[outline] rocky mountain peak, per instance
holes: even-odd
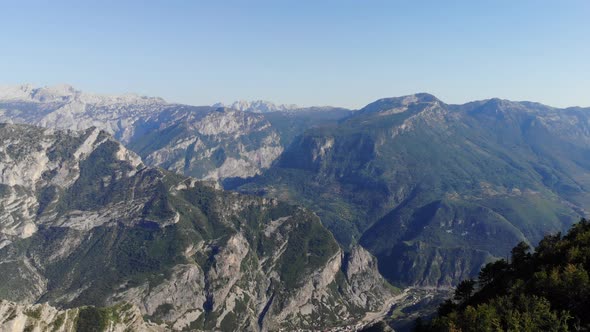
[[[540,110],[547,109],[547,107],[530,107],[525,104],[527,103],[518,102],[497,98],[492,98],[490,99],[471,103],[467,105],[472,105],[469,114],[476,116],[482,116],[490,118],[505,119],[517,117],[521,115],[532,114],[537,114]]]
[[[14,85],[0,86],[0,99],[5,100],[14,100],[23,99],[32,94],[35,88],[32,84],[24,84],[20,85]]]
[[[360,110],[361,115],[362,114],[380,112],[390,112],[395,111],[395,113],[400,113],[405,111],[412,106],[422,105],[426,106],[437,103],[442,104],[442,103],[439,99],[432,95],[427,93],[417,93],[415,94],[398,97],[386,98],[381,99],[369,104]]]
[[[263,113],[281,111],[290,111],[302,108],[293,104],[276,104],[270,101],[258,100],[252,101],[240,100],[234,102],[230,104],[218,103],[211,106],[216,107],[226,107],[242,111],[258,113]]]
[[[520,103],[498,98],[492,98],[485,101],[483,106],[489,108],[495,108],[500,110],[504,110],[510,108],[522,108],[521,104]]]
[[[81,91],[77,90],[70,85],[64,84],[42,87],[37,87],[31,84],[21,84],[23,85],[7,86],[0,87],[0,100],[10,100],[42,102],[64,102],[74,98],[80,95]]]
[[[39,88],[34,89],[31,97],[35,100],[42,102],[60,101],[64,101],[69,99],[74,98],[82,93],[82,92],[76,89],[70,85],[64,84],[57,85]]]
[[[433,102],[441,102],[437,97],[431,94],[422,92],[423,93],[417,93],[410,96],[411,98],[412,96],[415,98],[416,102],[426,102],[424,103]]]

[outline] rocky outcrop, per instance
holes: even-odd
[[[271,164],[284,151],[279,135],[261,115],[226,109],[219,109],[204,115],[187,114],[180,124],[178,119],[160,124],[160,128],[154,133],[141,140],[141,144],[132,142],[130,146],[142,154],[148,164],[160,166],[176,172],[202,179],[219,180],[236,177],[245,178],[259,174],[262,170],[268,168]],[[168,138],[162,143],[162,137]]]
[[[378,294],[387,294],[389,285],[382,281],[382,277],[378,272],[376,259],[367,250],[360,246],[355,246],[346,257],[344,271],[347,281],[347,290],[351,302],[359,308],[371,308],[370,312],[377,309],[383,304],[379,298]]]
[[[90,94],[79,91],[68,85],[63,85],[39,88],[31,85],[0,88],[0,122],[24,123],[60,129],[85,130],[91,127],[96,127],[106,131],[124,142],[128,142],[135,134],[137,129],[136,123],[153,117],[168,110],[178,108],[178,105],[167,104],[163,99],[139,96],[131,94],[116,96]]]
[[[64,310],[60,310],[47,304],[23,305],[11,302],[0,300],[0,332],[23,332],[28,331],[51,332],[66,332],[83,331],[90,327],[94,329],[109,332],[139,331],[152,332],[166,331],[166,327],[144,322],[139,310],[131,305],[125,304],[112,307],[99,309],[91,307],[86,307]]]

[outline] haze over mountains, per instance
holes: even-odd
[[[564,230],[586,213],[590,202],[590,108],[559,109],[536,103],[491,99],[454,106],[425,93],[378,100],[356,111],[339,108],[285,106],[262,102],[207,106],[172,105],[159,98],[135,96],[100,96],[81,92],[69,86],[39,88],[26,85],[0,89],[0,122],[13,123],[0,128],[0,166],[2,170],[0,197],[0,271],[19,271],[19,278],[4,280],[0,297],[24,303],[47,302],[62,309],[84,305],[113,305],[126,300],[143,315],[177,330],[189,326],[202,329],[265,330],[283,327],[317,328],[358,322],[366,312],[379,310],[393,295],[383,277],[395,286],[448,287],[476,274],[484,263],[506,255],[519,240],[535,244],[546,234]],[[250,195],[222,191],[220,187]]]
[[[255,101],[250,101],[240,100],[227,105],[221,103],[217,103],[212,106],[215,107],[225,107],[230,108],[241,111],[245,111],[259,113],[275,112],[280,111],[280,112],[291,111],[296,110],[302,108],[298,106],[293,104],[288,105],[286,104],[280,104],[278,105],[268,101],[259,100]]]
[[[120,141],[136,150],[149,164],[162,167],[199,178],[215,180],[234,177],[248,177],[259,173],[278,157],[291,138],[307,128],[348,115],[348,110],[336,109],[318,114],[309,111],[288,115],[271,115],[267,118],[251,112],[240,112],[231,109],[206,106],[192,106],[166,103],[163,99],[133,95],[107,96],[84,93],[66,85],[42,88],[36,88],[30,85],[0,88],[0,122],[23,123],[62,129],[83,130],[93,126],[106,131]],[[270,122],[277,118],[282,123],[272,127]]]
[[[246,112],[262,113],[279,112],[293,112],[316,111],[330,111],[339,109],[342,110],[346,110],[343,108],[328,106],[321,106],[303,107],[293,104],[275,104],[271,102],[262,100],[251,101],[239,100],[241,101],[236,101],[230,104],[218,103],[211,106],[216,107],[224,107]]]

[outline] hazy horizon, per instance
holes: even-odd
[[[31,83],[40,86],[66,83],[84,91],[105,94],[133,93],[161,97],[168,101],[194,105],[206,105],[218,102],[230,103],[236,100],[267,100],[278,104],[327,105],[357,109],[376,99],[427,92],[448,103],[456,104],[491,98],[534,101],[557,107],[590,106],[590,62],[586,60],[590,50],[590,3],[585,1],[554,2],[538,1],[475,3],[464,1],[445,3],[430,1],[392,3],[379,1],[363,6],[350,1],[279,3],[267,1],[211,3],[173,1],[163,3],[123,2],[78,3],[66,2],[9,3],[3,6],[4,17],[0,26],[6,32],[2,37],[1,85]]]
[[[158,95],[151,95],[143,94],[132,91],[125,91],[110,93],[105,93],[94,91],[83,90],[76,86],[66,83],[58,83],[50,85],[41,85],[28,82],[23,83],[9,84],[0,84],[0,89],[7,87],[13,87],[27,85],[31,85],[37,88],[49,88],[61,86],[70,86],[75,89],[84,93],[107,96],[112,95],[116,96],[129,94],[144,97],[159,98],[164,99],[165,102],[172,104],[181,104],[193,106],[210,106],[219,103],[229,106],[235,102],[268,102],[278,106],[280,105],[289,106],[295,106],[303,108],[310,107],[325,107],[346,108],[352,110],[358,110],[380,99],[403,97],[416,94],[424,93],[432,95],[446,104],[453,105],[461,105],[466,103],[482,101],[494,99],[506,100],[512,102],[527,102],[540,103],[546,106],[563,109],[573,107],[590,108],[590,106],[580,105],[576,105],[558,106],[544,103],[534,100],[515,100],[504,98],[500,96],[496,96],[488,98],[467,100],[463,102],[457,103],[449,102],[439,96],[438,96],[427,91],[421,91],[412,93],[405,95],[395,95],[383,96],[379,98],[361,103],[361,106],[356,108],[349,108],[341,105],[321,104],[310,105],[293,103],[290,104],[268,99],[239,99],[223,101],[215,101],[217,102],[207,104],[203,103],[198,104],[190,103],[184,103],[172,100],[169,100]]]

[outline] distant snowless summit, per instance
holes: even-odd
[[[251,101],[240,100],[234,102],[230,104],[225,104],[221,102],[211,105],[214,107],[223,107],[230,108],[238,110],[259,113],[263,113],[281,111],[291,111],[304,108],[294,104],[276,104],[272,102],[268,101],[261,100]]]
[[[94,94],[80,91],[69,85],[65,84],[61,84],[52,86],[38,87],[32,84],[23,84],[19,85],[0,85],[0,100],[50,103],[55,102],[59,103],[76,101],[87,104],[163,104],[167,102],[163,99],[158,97],[152,97],[142,96],[135,94],[109,95]]]
[[[271,106],[264,108],[270,113],[257,113],[253,111],[241,111],[249,108],[242,105],[239,109],[199,106],[170,103],[161,98],[145,97],[133,94],[117,95],[101,95],[83,92],[68,85],[60,85],[48,87],[39,87],[29,84],[0,87],[0,123],[27,124],[42,127],[84,131],[92,127],[103,130],[122,143],[131,147],[149,164],[202,179],[222,179],[236,177],[246,178],[259,174],[277,158],[292,139],[309,127],[343,118],[349,115],[349,110],[334,109],[330,112],[320,108],[299,109],[285,112],[270,112]],[[285,106],[281,109],[291,109]]]
[[[31,84],[24,84],[11,86],[0,86],[0,122],[13,123],[24,123],[44,127],[77,130],[85,130],[91,127],[97,127],[113,135],[122,142],[127,143],[135,133],[135,124],[155,119],[165,112],[187,107],[181,105],[169,104],[161,98],[140,96],[135,94],[105,95],[83,92],[69,85],[64,84],[46,87],[37,87]]]
[[[146,96],[130,93],[115,95],[99,94],[84,92],[73,87],[67,84],[39,87],[32,84],[22,84],[18,85],[0,85],[0,101],[43,103],[68,103],[100,105],[104,106],[113,105],[163,105],[168,104],[163,98]],[[258,113],[281,112],[304,111],[318,111],[345,110],[342,108],[323,106],[304,107],[294,104],[276,104],[272,102],[263,100],[249,101],[241,100],[228,104],[219,102],[212,105],[213,108],[223,107],[246,112]]]
[[[282,112],[307,111],[327,111],[339,109],[340,111],[345,109],[341,108],[329,106],[316,106],[306,107],[293,104],[276,104],[270,101],[260,100],[250,101],[240,100],[229,104],[227,104],[220,102],[213,104],[212,107],[220,107],[229,108],[241,111],[248,112],[259,113]]]

